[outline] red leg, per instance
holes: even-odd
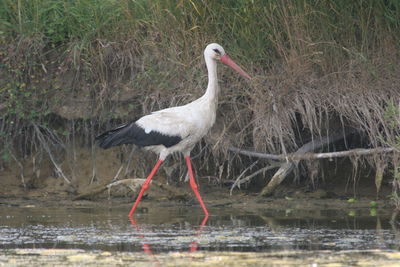
[[[190,156],[186,156],[185,159],[187,164],[189,176],[190,178],[190,185],[196,196],[206,216],[208,217],[208,213],[209,214],[205,206],[198,190],[198,187],[195,181],[191,163]]]
[[[138,196],[129,214],[129,216],[132,216],[140,201],[143,195],[144,191],[146,191],[148,188],[151,180],[157,171],[163,161],[162,160],[158,160],[151,172],[143,184]]]

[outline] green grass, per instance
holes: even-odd
[[[398,34],[400,27],[400,5],[398,1],[361,0],[355,1],[291,1],[269,0],[247,1],[211,1],[171,0],[161,1],[126,0],[122,1],[108,0],[79,0],[75,1],[49,0],[3,0],[0,5],[1,33],[3,41],[9,42],[23,36],[43,39],[48,47],[60,46],[73,42],[82,42],[81,49],[86,49],[97,40],[122,41],[128,39],[135,39],[139,46],[145,46],[146,42],[157,42],[163,47],[173,44],[186,54],[195,48],[200,49],[204,47],[204,42],[219,41],[236,53],[245,53],[249,62],[264,66],[272,61],[283,60],[290,60],[290,52],[294,50],[301,52],[324,52],[323,58],[331,62],[339,55],[342,60],[350,53],[358,53],[365,56],[380,44],[381,35]]]

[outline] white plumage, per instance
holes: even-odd
[[[159,154],[159,160],[152,172],[146,180],[149,182],[161,163],[169,155],[175,152],[179,152],[183,153],[187,161],[191,185],[205,213],[208,214],[199,194],[191,172],[190,153],[198,141],[207,134],[215,122],[219,90],[217,72],[217,60],[219,60],[233,69],[246,78],[251,77],[245,72],[228,56],[220,45],[213,43],[208,45],[204,51],[204,56],[208,73],[208,85],[205,93],[203,96],[192,102],[182,106],[173,107],[154,112],[141,118],[135,122],[123,125],[104,133],[97,137],[100,147],[105,148],[118,145],[132,143]],[[132,215],[144,191],[149,186],[146,181],[130,213]]]
[[[216,112],[214,108],[209,105],[208,99],[201,98],[186,105],[167,109],[159,111],[143,117],[136,122],[136,124],[144,129],[146,133],[150,133],[152,131],[158,132],[168,136],[179,136],[182,140],[177,144],[171,147],[166,147],[163,145],[149,146],[144,149],[151,150],[158,154],[161,160],[163,160],[170,154],[176,152],[181,152],[186,156],[188,156],[195,145],[211,128],[215,121],[215,116]]]

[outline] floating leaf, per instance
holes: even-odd
[[[349,203],[354,203],[358,201],[354,198],[351,198],[346,201]]]

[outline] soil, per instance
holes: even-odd
[[[68,178],[72,176],[71,183],[66,182],[62,177],[55,177],[53,165],[50,160],[42,160],[39,173],[32,172],[32,157],[23,162],[25,187],[23,186],[20,167],[16,164],[8,163],[0,174],[0,204],[17,205],[41,205],[52,206],[61,204],[65,205],[78,206],[86,205],[91,206],[103,205],[104,201],[110,201],[118,205],[130,205],[138,192],[134,192],[127,186],[123,184],[112,187],[110,191],[104,189],[107,184],[111,183],[121,165],[118,155],[118,150],[96,151],[96,166],[97,174],[92,184],[92,161],[89,150],[77,150],[75,156],[80,159],[71,167],[66,159],[61,165],[64,170],[74,170],[68,173]],[[234,208],[255,211],[267,208],[283,208],[298,209],[326,208],[339,209],[351,207],[357,208],[370,207],[372,201],[377,201],[380,208],[392,208],[390,197],[392,189],[386,177],[377,198],[374,178],[361,173],[362,178],[354,181],[349,178],[348,163],[342,163],[342,169],[348,174],[338,173],[327,177],[319,183],[316,188],[309,184],[296,184],[291,177],[276,189],[272,197],[259,197],[258,192],[262,190],[253,187],[245,189],[235,189],[231,196],[229,192],[231,186],[221,186],[213,184],[207,179],[200,177],[200,192],[207,207],[220,206],[229,206]],[[161,170],[155,177],[150,189],[146,192],[144,200],[140,206],[159,205],[198,205],[187,182],[177,182],[172,185],[167,185],[166,172]],[[87,197],[78,197],[76,196],[89,193]],[[126,177],[135,179],[144,177]]]
[[[390,195],[391,189],[389,185],[384,185],[377,199],[373,181],[369,183],[365,182],[358,183],[354,191],[347,179],[328,180],[317,189],[312,190],[309,186],[294,184],[287,182],[279,186],[272,197],[259,197],[258,192],[251,192],[245,189],[235,189],[231,196],[229,193],[230,187],[222,187],[210,184],[207,179],[200,179],[200,192],[205,202],[207,207],[213,207],[228,206],[233,208],[254,211],[266,209],[283,209],[287,208],[294,209],[311,209],[315,208],[322,209],[327,208],[334,209],[370,207],[372,201],[378,202],[380,208],[391,209]],[[101,168],[108,171],[101,171],[102,176],[90,185],[90,171],[86,168],[82,168],[81,172],[85,174],[86,179],[76,180],[73,186],[60,177],[55,178],[49,174],[49,167],[47,172],[42,172],[41,176],[48,175],[45,179],[41,178],[40,183],[34,188],[29,189],[23,186],[16,166],[9,167],[0,174],[0,203],[10,205],[37,205],[52,206],[60,204],[74,206],[101,206],[106,201],[111,201],[117,205],[130,205],[137,194],[123,184],[112,187],[110,191],[97,189],[103,188],[110,183],[119,167],[117,162],[107,161],[108,164],[103,164]],[[153,205],[198,205],[188,184],[182,181],[175,185],[165,186],[165,177],[161,171],[156,177],[140,206],[145,207]],[[76,199],[78,194],[96,192],[90,196]],[[80,167],[89,164],[83,160]],[[346,191],[346,187],[351,189]]]

